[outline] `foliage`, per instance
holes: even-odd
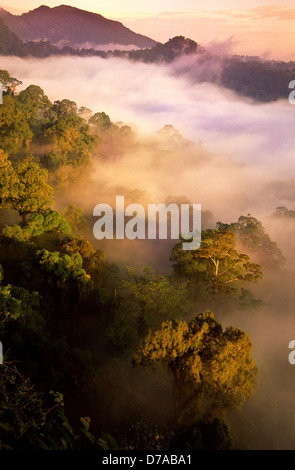
[[[82,259],[80,255],[75,253],[71,255],[64,254],[57,252],[50,252],[45,249],[37,250],[36,255],[40,268],[46,272],[54,275],[58,279],[58,283],[61,284],[70,279],[76,280],[81,286],[86,286],[92,285],[90,277],[82,267]]]
[[[90,134],[90,129],[86,121],[73,112],[64,105],[62,110],[60,111],[61,103],[58,108],[52,108],[53,114],[48,121],[44,121],[42,132],[42,138],[45,144],[52,144],[52,150],[59,159],[59,164],[70,164],[74,166],[85,165],[89,165],[91,157],[91,153],[90,152],[97,140],[97,138]]]
[[[135,60],[139,60],[147,63],[162,62],[172,62],[176,58],[182,55],[189,55],[199,53],[203,51],[202,47],[198,45],[195,41],[186,38],[182,36],[176,36],[164,44],[156,44],[153,48],[135,51],[131,51],[129,54],[130,59]]]
[[[14,200],[17,198],[19,190],[19,181],[12,165],[12,163],[9,159],[7,154],[2,150],[0,148],[0,208],[6,208],[13,207]]]
[[[273,216],[279,218],[283,217],[290,218],[294,218],[295,216],[295,212],[294,210],[290,210],[283,206],[279,206],[281,207],[277,207]]]
[[[6,286],[0,286],[0,322],[2,326],[12,321],[19,320],[23,325],[27,325],[31,328],[41,330],[44,325],[44,319],[40,314],[40,295],[36,292],[30,293],[21,287],[8,285]]]
[[[210,294],[225,294],[227,295],[236,293],[238,287],[241,282],[258,282],[262,277],[262,271],[260,265],[251,262],[249,256],[245,254],[240,254],[235,248],[235,236],[231,231],[209,229],[202,232],[202,240],[199,250],[183,251],[181,242],[173,248],[170,259],[176,263],[173,265],[175,273],[189,280],[197,289],[200,284],[204,284]]]
[[[109,450],[118,450],[118,445],[116,441],[110,434],[106,433],[98,440],[99,448],[104,451]]]
[[[237,241],[241,244],[243,249],[250,253],[259,255],[264,264],[269,265],[277,265],[283,262],[284,258],[281,251],[275,242],[271,241],[269,235],[265,233],[265,229],[260,221],[248,214],[247,216],[240,216],[238,222],[228,224],[224,224],[220,222],[217,222],[217,229],[221,231],[230,231],[234,233]]]
[[[5,361],[0,370],[0,415],[1,419],[0,430],[0,450],[79,450],[82,442],[82,448],[99,449],[98,442],[89,431],[90,418],[81,418],[81,427],[75,432],[65,414],[63,397],[61,393],[51,391],[49,397],[45,397],[41,392],[36,389],[29,379],[20,374],[15,365]]]
[[[23,377],[17,370],[16,367],[4,362],[1,366],[0,371],[0,415],[1,419],[0,432],[0,448],[3,450],[11,450],[22,449],[23,444],[27,450],[32,444],[31,440],[34,435],[35,439],[45,423],[45,413],[43,410],[43,401],[41,396],[27,378]]]
[[[16,87],[22,84],[22,82],[15,78],[10,76],[9,72],[5,70],[0,70],[0,81],[2,84],[3,92],[7,94],[14,94]],[[0,30],[1,28],[1,19],[0,21]],[[1,43],[1,38],[0,41]]]
[[[0,182],[4,181],[1,190],[1,205],[5,208],[10,208],[17,211],[24,221],[28,215],[36,212],[49,210],[53,203],[52,199],[53,189],[47,184],[48,172],[40,167],[33,157],[27,157],[22,161],[13,166],[5,154],[1,151],[0,156]]]
[[[83,266],[87,272],[91,273],[91,277],[98,283],[106,279],[107,273],[109,266],[105,259],[105,254],[103,250],[96,250],[93,246],[88,240],[81,236],[68,238],[61,245],[61,250],[67,254],[71,255],[78,254],[82,258]]]
[[[71,235],[71,230],[69,226],[63,217],[56,211],[49,211],[44,213],[35,213],[31,215],[24,225],[5,226],[2,231],[2,235],[5,237],[14,239],[20,241],[28,241],[34,238],[42,235],[47,232],[51,232],[53,231],[60,232],[64,234]]]
[[[243,288],[245,282],[256,282],[262,275],[260,267],[236,249],[234,232],[239,233],[256,249],[262,245],[273,255],[274,245],[269,244],[262,226],[256,219],[245,218],[230,226],[220,225],[220,230],[204,231],[201,250],[186,253],[175,246],[172,255],[176,276],[165,276],[147,268],[139,272],[129,267],[126,274],[106,259],[104,251],[85,238],[87,220],[81,208],[70,203],[61,214],[53,208],[53,196],[58,201],[69,201],[81,180],[88,181],[93,159],[112,158],[125,153],[137,145],[132,129],[122,123],[113,124],[105,112],[94,113],[83,107],[78,110],[75,102],[65,99],[51,103],[41,87],[32,84],[17,94],[16,89],[21,82],[2,69],[0,77],[4,90],[4,104],[0,110],[0,170],[1,248],[0,285],[0,338],[4,346],[4,364],[0,368],[0,449],[28,450],[133,449],[159,450],[166,449],[226,449],[230,447],[229,429],[221,418],[226,410],[240,408],[254,390],[256,369],[250,355],[251,344],[247,334],[230,326],[224,331],[211,313],[200,314],[187,323],[182,319],[190,317],[190,287],[196,290],[203,286],[210,294],[236,294],[236,301],[242,309],[256,308],[260,305],[251,292]],[[170,372],[174,383],[176,425],[172,431],[165,423],[155,424],[152,419],[133,418],[135,409],[127,417],[114,400],[114,390],[125,372],[126,388],[138,379],[129,362],[137,346],[133,364],[157,366]],[[180,55],[198,52],[199,45],[181,37],[151,51],[135,51],[134,60],[169,61]],[[43,56],[64,53],[46,42],[19,44],[19,55]],[[170,126],[165,126],[160,134],[172,138],[181,145],[189,144]],[[95,417],[93,426],[101,437],[98,441],[90,430],[90,415]],[[106,400],[113,409],[102,410]],[[0,23],[0,44],[3,31]]]
[[[220,81],[222,85],[240,94],[254,99],[260,102],[268,102],[275,101],[279,99],[287,99],[289,94],[288,86],[291,80],[294,79],[294,63],[284,63],[272,61],[264,61],[257,58],[248,58],[230,57],[224,60],[222,74]]]
[[[106,113],[102,112],[97,112],[90,118],[89,123],[99,130],[100,129],[108,129],[112,124],[112,123],[109,116]]]
[[[233,441],[228,425],[221,419],[215,418],[213,421],[209,422],[201,420],[191,426],[180,429],[176,434],[174,442],[173,441],[174,447],[179,453],[180,451],[189,452],[199,450],[227,450],[232,449]]]
[[[186,283],[174,285],[168,277],[156,274],[152,268],[146,267],[141,275],[131,268],[127,268],[127,276],[122,283],[123,289],[129,293],[131,299],[131,303],[129,308],[134,314],[137,319],[139,327],[139,332],[146,331],[146,327],[156,327],[160,325],[162,321],[167,319],[182,318],[189,308],[189,303],[187,299]]]
[[[216,413],[223,413],[227,410],[240,409],[246,399],[252,395],[256,382],[257,371],[250,354],[252,347],[247,334],[236,328],[230,327],[223,331],[221,324],[216,321],[213,314],[209,311],[196,316],[188,323],[177,320],[166,322],[156,331],[151,330],[145,339],[141,341],[133,358],[133,365],[138,366],[151,366],[160,363],[173,374],[175,389],[175,405],[176,421],[180,423],[195,416],[204,414],[215,417]]]
[[[3,97],[3,105],[0,106],[0,143],[2,151],[12,154],[17,154],[23,149],[28,149],[33,137],[33,134],[27,121],[26,116],[21,105],[15,96],[7,95]]]
[[[86,217],[84,216],[84,212],[82,208],[79,207],[74,204],[69,204],[71,205],[67,206],[63,212],[64,219],[65,219],[74,232],[78,232],[88,226],[88,223]]]
[[[143,450],[148,451],[169,450],[173,436],[173,432],[164,424],[154,424],[147,422],[144,418],[140,417],[133,421],[121,424],[115,435],[118,445],[121,450]]]
[[[124,351],[131,345],[133,346],[138,340],[137,332],[135,326],[129,321],[125,319],[120,318],[116,318],[110,325],[106,330],[105,335],[109,343],[119,349]]]
[[[55,101],[50,111],[51,112],[57,116],[62,116],[77,115],[78,110],[77,105],[75,102],[67,99],[65,99],[61,100]]]
[[[240,310],[247,310],[247,311],[251,310],[255,310],[259,309],[265,305],[265,302],[261,300],[257,300],[254,296],[252,292],[246,289],[242,288],[241,289],[241,293],[238,299],[239,307]]]
[[[21,103],[23,112],[26,116],[27,121],[29,124],[31,129],[37,126],[38,121],[42,118],[47,109],[51,107],[52,105],[42,89],[36,85],[30,85],[24,90],[19,93],[18,98],[19,102]]]

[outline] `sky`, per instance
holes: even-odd
[[[43,4],[52,7],[64,4],[94,12],[99,13],[108,18],[118,20],[134,31],[148,36],[161,42],[165,42],[176,35],[185,35],[205,46],[215,42],[224,42],[230,39],[233,48],[232,52],[251,55],[257,55],[269,58],[288,60],[295,60],[295,0],[282,0],[275,2],[264,0],[213,0],[202,1],[194,0],[151,0],[144,2],[137,0],[68,0],[48,0],[44,2],[40,0],[9,0],[4,0],[1,6],[13,13],[20,14]]]

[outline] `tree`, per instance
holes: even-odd
[[[93,112],[88,108],[83,106],[78,109],[78,115],[84,119],[85,119],[86,122],[89,122],[89,119],[93,116]]]
[[[105,130],[111,127],[112,123],[109,116],[104,112],[96,112],[89,120],[89,124],[93,125],[95,128],[99,130],[100,129]]]
[[[80,377],[89,366],[85,362],[77,350],[66,349],[50,335],[47,319],[45,319],[42,297],[36,292],[30,292],[23,288],[9,284],[5,286],[0,285],[0,337],[6,346],[3,361],[0,368],[0,450],[54,450],[61,449],[66,450],[84,448],[98,448],[98,442],[89,431],[90,418],[80,418],[81,426],[79,430],[74,430],[70,424],[64,412],[63,394],[48,391],[43,379],[42,387],[34,381],[35,376],[40,377],[48,365],[54,363],[57,370],[57,375],[68,368],[73,361],[75,368],[68,374],[74,378],[74,369]],[[3,278],[3,271],[0,265],[0,284]],[[57,365],[62,353],[63,357]]]
[[[13,96],[4,96],[3,101],[3,105],[0,106],[0,145],[3,151],[7,152],[9,154],[17,154],[24,149],[28,149],[33,137],[33,133],[31,131],[24,112],[21,105],[18,101],[17,97]]]
[[[93,273],[97,270],[101,270],[104,265],[105,261],[105,255],[103,250],[96,250],[90,242],[81,236],[77,236],[64,241],[61,246],[62,251],[68,254],[79,254],[83,260],[83,264],[88,272],[89,269]]]
[[[70,255],[56,251],[53,252],[43,248],[35,251],[33,258],[27,260],[20,264],[20,276],[22,284],[25,288],[29,288],[33,282],[35,288],[45,300],[43,305],[50,308],[50,320],[54,329],[55,334],[60,334],[63,329],[68,327],[70,319],[72,320],[85,306],[85,302],[94,285],[90,275],[83,268],[83,264],[81,256],[76,253]]]
[[[68,238],[61,243],[60,251],[71,256],[75,254],[80,256],[82,260],[83,268],[86,272],[90,274],[91,278],[95,284],[96,290],[95,292],[96,300],[104,301],[111,300],[116,294],[116,289],[118,281],[114,279],[116,267],[105,260],[105,253],[102,249],[96,250],[88,240],[81,236],[77,236]]]
[[[52,198],[53,194],[53,190],[47,182],[48,176],[47,170],[41,168],[36,162],[33,157],[27,157],[26,159],[16,165],[14,170],[18,181],[17,188],[17,196],[11,200],[11,208],[17,211],[22,218],[24,223],[25,223],[27,216],[36,212],[40,212],[49,210],[53,203]]]
[[[133,366],[153,366],[160,364],[173,375],[174,382],[175,404],[175,415],[177,424],[193,422],[205,416],[209,420],[222,416],[228,410],[240,409],[246,399],[252,395],[256,382],[257,370],[250,354],[252,347],[250,340],[246,333],[234,327],[230,327],[223,331],[221,324],[217,322],[212,312],[208,311],[198,315],[188,323],[177,320],[165,322],[159,329],[150,331],[145,339],[141,341],[133,358]]]
[[[45,393],[39,389],[31,380],[19,372],[15,364],[7,361],[0,367],[0,413],[1,417],[0,436],[0,450],[40,450],[79,450],[83,449],[94,450],[100,450],[99,441],[89,432],[90,418],[86,417],[80,418],[80,427],[76,429],[72,427],[65,413],[63,394],[52,391]]]
[[[262,262],[267,265],[272,265],[276,266],[284,261],[284,258],[281,251],[278,247],[276,243],[272,241],[267,233],[265,233],[265,229],[260,221],[248,214],[247,216],[240,216],[237,223],[225,224],[217,221],[217,229],[221,231],[230,231],[234,233],[237,241],[242,247],[247,252],[257,256],[260,262]]]
[[[68,99],[64,99],[60,101],[59,100],[55,101],[53,106],[52,108],[52,112],[59,116],[77,115],[78,111],[77,105],[75,102]]]
[[[31,215],[26,222],[26,224],[20,225],[9,226],[5,226],[2,231],[2,235],[5,237],[20,241],[28,241],[36,237],[43,235],[44,233],[53,232],[61,233],[67,235],[71,235],[71,230],[68,224],[62,216],[56,211],[50,211],[43,213],[35,213]]]
[[[40,295],[36,292],[31,293],[27,290],[21,287],[15,286],[9,284],[5,286],[0,285],[0,329],[1,339],[12,347],[13,347],[15,342],[19,345],[20,340],[19,337],[21,332],[22,340],[25,343],[25,338],[24,330],[28,336],[28,332],[37,333],[39,337],[46,338],[45,328],[44,330],[45,320],[41,313],[40,304],[41,299]]]
[[[69,184],[74,182],[78,183],[81,179],[82,174],[90,170],[92,159],[92,150],[98,139],[98,137],[90,134],[90,128],[83,118],[71,112],[57,115],[56,119],[47,121],[45,118],[41,127],[40,138],[40,144],[50,146],[51,150],[48,155],[42,158],[47,167],[56,170],[52,176],[54,183],[60,186],[69,186]]]
[[[35,251],[36,255],[41,271],[51,274],[54,279],[56,279],[57,283],[61,288],[67,280],[75,280],[82,290],[85,288],[92,287],[91,278],[82,267],[82,259],[80,255],[76,253],[69,255],[56,252],[51,252],[45,249]]]
[[[15,199],[17,198],[19,181],[13,167],[12,163],[9,159],[7,154],[2,150],[0,148],[0,207],[4,209],[4,208],[8,208],[12,206]]]
[[[294,210],[290,210],[283,206],[279,206],[281,207],[277,207],[274,214],[273,213],[273,217],[280,218],[294,218],[295,216],[295,212]]]
[[[199,450],[228,450],[232,448],[233,442],[228,424],[222,419],[216,417],[213,421],[201,420],[188,427],[185,427],[177,430],[173,444],[172,451],[182,452],[187,452]]]
[[[160,325],[162,321],[174,318],[183,318],[184,314],[188,312],[189,304],[187,298],[186,283],[173,284],[167,276],[157,274],[151,267],[145,267],[142,274],[138,273],[132,268],[127,268],[127,276],[122,283],[123,289],[127,291],[130,297],[131,302],[127,308],[134,312],[134,316],[137,320],[138,328],[141,333],[146,331],[147,327],[156,327]]]
[[[52,105],[42,89],[38,86],[35,85],[31,85],[19,93],[18,99],[22,106],[23,111],[26,116],[31,128],[36,125],[38,119],[40,119],[43,117],[45,110],[49,109]]]
[[[170,449],[173,433],[165,424],[154,424],[146,421],[143,417],[139,416],[138,418],[130,422],[120,424],[115,434],[116,441],[118,442],[118,446],[120,450],[143,450],[147,451],[168,450]]]
[[[72,229],[73,231],[78,232],[82,229],[84,229],[88,227],[88,222],[85,216],[84,217],[84,212],[82,208],[77,206],[74,204],[69,204],[71,205],[67,206],[63,212],[63,215],[65,219],[68,223]]]
[[[210,294],[231,294],[236,293],[238,285],[242,282],[258,282],[262,277],[262,271],[260,265],[251,262],[248,255],[238,253],[235,247],[235,235],[231,232],[208,229],[202,232],[202,241],[199,250],[182,251],[182,243],[177,244],[173,249],[170,259],[176,263],[173,265],[175,273],[187,279],[197,287],[203,284]]]
[[[3,91],[4,93],[9,94],[14,94],[15,92],[16,87],[22,84],[22,82],[15,78],[10,76],[9,72],[5,70],[0,70],[0,82],[2,83]],[[0,21],[0,26],[1,24],[1,19]]]

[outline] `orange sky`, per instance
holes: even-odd
[[[233,52],[244,54],[256,55],[283,60],[295,60],[295,0],[282,0],[273,4],[267,3],[263,0],[234,0],[209,0],[205,1],[191,0],[151,0],[147,3],[139,0],[76,0],[62,1],[48,0],[45,4],[51,7],[64,3],[80,8],[99,13],[109,18],[117,19],[132,30],[149,36],[163,42],[176,35],[182,35],[189,37],[206,46],[214,41],[231,43]],[[42,2],[34,0],[10,0],[8,7],[3,0],[3,7],[15,13],[21,13],[40,6]]]
[[[261,7],[245,10],[210,10],[163,12],[159,14],[127,15],[122,19],[127,26],[144,34],[149,35],[158,40],[164,41],[176,35],[184,35],[191,38],[204,45],[214,42],[226,42],[231,45],[231,50],[237,53],[260,56],[285,60],[295,60],[295,8],[289,9],[276,6],[270,7]]]

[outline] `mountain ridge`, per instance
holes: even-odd
[[[42,4],[41,6],[20,15],[14,15],[1,8],[0,15],[9,29],[19,37],[23,42],[44,40],[49,42],[53,45],[57,45],[62,42],[64,46],[67,46],[76,48],[84,44],[89,43],[95,46],[109,44],[113,43],[124,46],[131,45],[141,48],[146,48],[153,47],[158,42],[146,36],[133,32],[118,21],[108,19],[99,14],[66,5],[62,5],[52,8]]]

